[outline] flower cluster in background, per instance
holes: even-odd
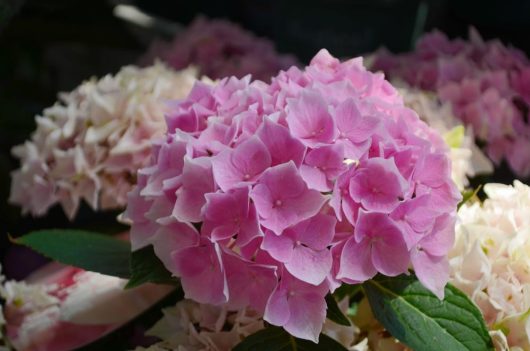
[[[17,350],[65,351],[75,349],[95,340],[122,325],[143,311],[171,291],[171,287],[160,285],[145,285],[135,289],[123,290],[126,280],[86,271],[72,267],[66,267],[53,263],[35,272],[23,282],[10,281],[4,282],[0,286],[0,297],[5,303],[3,310],[5,321],[6,335],[10,344]]]
[[[156,336],[162,341],[147,348],[139,347],[135,351],[164,351],[168,350],[189,351],[229,351],[246,337],[264,328],[264,323],[262,317],[254,311],[247,309],[235,311],[230,311],[223,307],[196,303],[191,300],[181,300],[173,307],[163,309],[164,317],[159,321],[148,331],[147,335]],[[355,325],[343,326],[327,320],[323,328],[323,333],[339,342],[349,351],[368,351],[367,340],[362,340],[356,343],[359,338],[359,330]],[[348,302],[347,298],[338,304],[344,314],[348,308]]]
[[[480,174],[488,174],[493,172],[493,166],[490,160],[486,157],[475,143],[470,129],[465,130],[461,123],[454,115],[450,103],[441,103],[434,93],[410,87],[404,84],[396,83],[399,87],[398,90],[403,97],[405,105],[415,111],[421,119],[443,136],[446,143],[450,148],[450,153],[452,178],[455,182],[461,191],[470,184],[468,179]]]
[[[173,307],[163,309],[164,317],[153,326],[146,334],[157,337],[163,341],[153,345],[146,349],[140,347],[136,350],[147,350],[151,351],[160,350],[199,351],[206,350],[229,351],[244,338],[265,327],[263,321],[255,312],[245,309],[235,312],[231,312],[222,307],[202,304],[189,300],[181,300]]]
[[[460,39],[450,40],[442,33],[436,31],[425,35],[418,41],[415,52],[395,55],[383,49],[376,53],[373,69],[382,70],[392,79],[401,79],[415,87],[436,92],[442,101],[451,103],[455,115],[467,125],[472,126],[475,137],[485,144],[485,150],[489,157],[498,165],[504,158],[519,177],[530,177],[530,126],[527,115],[530,102],[530,62],[523,52],[511,47],[507,47],[498,40],[484,41],[473,28],[470,32],[470,41],[465,41]]]
[[[125,217],[131,221],[131,241],[134,251],[152,243],[156,253],[170,271],[179,278],[187,297],[203,304],[226,305],[229,310],[249,307],[263,315],[266,322],[283,327],[294,336],[317,341],[326,315],[325,295],[343,283],[360,283],[379,273],[392,277],[404,273],[412,266],[422,283],[441,298],[449,271],[446,255],[453,243],[456,205],[461,197],[452,179],[447,147],[439,135],[420,120],[414,111],[404,106],[401,96],[382,75],[366,71],[360,58],[341,62],[322,49],[304,71],[293,67],[273,78],[271,84],[232,77],[224,79],[213,87],[197,82],[187,99],[173,105],[166,118],[168,129],[167,137],[154,145],[152,163],[138,172],[138,185],[130,194]]]
[[[450,253],[451,281],[455,286],[463,291],[479,306],[490,329],[501,331],[504,335],[506,344],[514,351],[516,346],[523,350],[530,349],[530,256],[530,187],[516,180],[513,186],[498,184],[486,184],[484,190],[488,197],[483,204],[477,203],[463,206],[459,211],[459,220],[456,230],[457,234],[455,245]]]
[[[267,81],[280,70],[298,64],[293,55],[281,55],[277,53],[272,42],[264,38],[259,38],[235,24],[221,19],[214,19],[210,20],[203,17],[197,17],[189,26],[177,34],[171,42],[155,41],[145,56],[140,61],[150,65],[155,59],[161,59],[175,69],[182,69],[191,64],[195,65],[199,68],[200,74],[216,79],[231,76],[241,78],[250,73],[253,78]]]
[[[70,219],[75,216],[81,200],[85,201],[94,209],[119,209],[125,207],[128,193],[135,183],[136,171],[147,164],[150,154],[150,147],[152,139],[163,135],[166,129],[164,118],[165,100],[182,99],[188,94],[197,77],[196,70],[192,68],[176,72],[158,63],[148,68],[124,67],[115,75],[108,75],[99,80],[93,79],[85,82],[71,92],[59,94],[59,101],[53,106],[44,110],[43,115],[36,117],[37,128],[30,139],[12,150],[13,155],[21,161],[21,167],[12,173],[12,182],[10,202],[21,206],[23,212],[37,216],[45,214],[51,206],[59,202]]]

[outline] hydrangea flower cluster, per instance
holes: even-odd
[[[242,77],[248,74],[252,74],[253,78],[267,81],[281,70],[297,64],[297,60],[291,55],[281,55],[277,53],[272,42],[264,38],[259,38],[235,24],[225,20],[217,19],[210,20],[203,17],[197,17],[189,26],[177,34],[171,42],[155,41],[141,61],[146,64],[150,64],[157,59],[161,59],[175,69],[182,69],[192,64],[197,66],[202,74],[214,79],[230,76]]]
[[[263,328],[264,324],[260,316],[253,311],[246,309],[233,312],[219,306],[199,304],[191,300],[181,300],[173,307],[163,309],[163,317],[145,334],[156,337],[163,341],[146,348],[139,347],[135,350],[158,351],[167,350],[190,351],[229,351],[244,338]]]
[[[476,203],[462,207],[458,214],[460,219],[456,231],[456,243],[450,254],[451,282],[469,296],[479,306],[490,329],[502,332],[505,340],[505,350],[530,349],[530,257],[528,253],[530,249],[530,187],[516,180],[513,186],[498,184],[486,184],[484,190],[488,197],[483,204]]]
[[[142,312],[169,292],[172,288],[165,286],[146,285],[130,290],[124,290],[126,280],[86,271],[72,267],[66,267],[53,263],[35,272],[25,281],[14,281],[0,282],[0,297],[3,301],[3,311],[5,320],[6,340],[18,350],[66,351],[78,348],[97,339],[120,326]]]
[[[442,101],[451,103],[456,116],[472,128],[476,138],[485,143],[488,156],[498,165],[504,158],[519,177],[530,177],[530,126],[527,113],[530,102],[530,61],[522,52],[514,48],[505,46],[498,40],[484,41],[475,30],[471,29],[469,42],[460,39],[450,40],[442,33],[437,31],[425,35],[418,41],[415,52],[398,55],[391,54],[383,49],[376,54],[373,69],[385,71],[392,79],[399,78],[416,87],[437,92]]]
[[[450,153],[452,178],[461,192],[465,187],[469,185],[469,179],[479,174],[488,174],[493,172],[493,166],[490,160],[486,157],[475,143],[470,129],[465,129],[460,122],[454,115],[450,104],[440,102],[434,93],[414,88],[401,83],[397,83],[399,92],[403,97],[405,105],[415,111],[421,119],[443,136],[446,143],[450,148]]]
[[[75,216],[81,200],[85,200],[93,209],[120,209],[125,207],[128,193],[135,183],[136,171],[148,163],[151,139],[164,134],[166,128],[164,120],[164,100],[185,98],[196,80],[196,70],[191,68],[178,72],[173,71],[162,64],[157,64],[143,69],[132,66],[124,67],[114,76],[108,75],[99,80],[92,79],[83,83],[72,92],[60,94],[58,103],[44,110],[43,116],[36,116],[37,128],[31,139],[13,149],[13,155],[21,161],[21,167],[12,173],[10,202],[21,206],[23,212],[37,216],[45,214],[52,205],[60,203],[70,219]]]
[[[325,295],[341,284],[364,282],[379,273],[390,276],[406,273],[411,265],[424,285],[441,297],[448,277],[447,253],[453,244],[455,209],[461,196],[450,177],[450,163],[441,137],[418,118],[414,111],[404,106],[402,98],[382,75],[366,71],[360,57],[342,63],[322,49],[304,71],[293,67],[273,78],[270,84],[245,78],[226,78],[213,87],[197,82],[187,99],[175,104],[167,116],[168,133],[165,139],[154,144],[152,164],[138,172],[138,185],[130,194],[125,217],[131,221],[131,240],[134,251],[152,243],[156,253],[169,270],[180,279],[187,298],[232,309],[248,307],[262,314],[267,322],[283,327],[294,336],[317,341],[326,315]]]
[[[173,307],[162,309],[164,317],[155,324],[146,334],[163,340],[146,348],[138,347],[135,351],[166,351],[170,350],[181,351],[229,351],[246,337],[264,328],[264,322],[260,315],[249,309],[244,309],[236,311],[230,311],[223,307],[197,303],[191,300],[181,300]],[[353,325],[347,326],[339,325],[327,319],[322,332],[339,342],[349,351],[369,351],[365,339],[358,343],[354,343],[359,336],[359,329]],[[345,313],[348,308],[347,298],[339,303],[339,307]]]

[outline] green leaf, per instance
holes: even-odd
[[[440,350],[463,351],[482,351],[493,350],[493,344],[480,311],[466,295],[451,285],[447,285],[445,289],[445,299],[441,301],[421,284],[414,275],[403,275],[396,277],[389,277],[379,276],[362,284],[370,304],[374,315],[393,336],[416,351],[436,351]]]
[[[323,334],[319,335],[319,343],[317,344],[311,341],[295,338],[289,334],[284,329],[277,327],[268,327],[257,332],[249,336],[231,350],[234,351],[347,351],[341,344],[329,337]]]
[[[342,312],[338,306],[336,301],[333,295],[329,293],[328,293],[325,298],[327,305],[327,315],[326,317],[332,321],[340,325],[349,326],[351,325],[349,320]]]
[[[459,204],[458,203],[457,209],[460,209],[462,205],[463,205],[469,201],[473,198],[476,197],[482,186],[483,185],[479,185],[476,189],[472,189],[468,190],[462,192],[462,199]]]
[[[56,229],[51,229],[32,232],[16,239],[12,239],[15,243],[27,246],[43,255],[59,262],[102,274],[124,278],[129,278],[130,274],[129,268],[129,264],[131,252],[130,244],[126,241],[121,240],[97,233],[77,230],[67,229],[62,230]]]
[[[152,245],[143,248],[132,253],[131,262],[131,277],[125,288],[127,289],[135,287],[149,282],[153,283],[162,284],[179,285],[179,281],[171,275],[171,274],[156,255]]]

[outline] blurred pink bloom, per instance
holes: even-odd
[[[436,92],[442,101],[451,104],[456,117],[472,128],[475,138],[485,144],[485,151],[494,163],[498,164],[505,159],[516,175],[523,177],[530,177],[530,168],[522,166],[519,160],[514,160],[512,149],[505,146],[516,140],[530,140],[530,127],[527,114],[530,103],[530,62],[524,53],[514,48],[505,46],[498,40],[484,41],[474,28],[470,28],[469,41],[464,41],[460,39],[450,40],[442,33],[437,31],[425,34],[417,43],[415,51],[409,53],[394,55],[383,49],[376,52],[373,69],[383,71],[393,80],[402,79],[411,86]],[[517,159],[529,159],[530,149],[519,147]]]
[[[175,69],[181,69],[191,65],[197,66],[201,75],[205,75],[214,79],[230,76],[241,78],[246,75],[251,74],[254,79],[268,81],[281,70],[297,64],[296,59],[290,55],[281,55],[276,52],[272,42],[264,38],[259,38],[235,24],[225,20],[215,19],[210,20],[203,17],[198,17],[186,28],[177,34],[171,42],[156,41],[150,46],[149,50],[141,60],[144,64],[152,64],[156,59],[160,59]]]

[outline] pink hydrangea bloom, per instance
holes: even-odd
[[[22,206],[22,212],[37,216],[44,215],[51,206],[60,203],[70,220],[74,217],[82,200],[86,201],[94,210],[121,209],[125,207],[128,193],[136,181],[136,171],[148,163],[152,138],[161,137],[167,128],[164,122],[164,100],[185,98],[196,80],[196,71],[190,68],[176,73],[160,63],[150,67],[141,69],[133,66],[124,67],[114,76],[108,75],[99,80],[92,79],[83,83],[72,92],[59,94],[59,101],[36,118],[37,127],[30,140],[12,149],[12,154],[22,162],[20,168],[12,173],[10,202]]]
[[[217,19],[208,19],[204,17],[197,17],[189,26],[177,34],[171,42],[155,41],[141,60],[145,64],[150,64],[157,59],[162,60],[175,69],[182,69],[190,65],[197,66],[201,74],[216,79],[232,75],[240,78],[250,73],[254,79],[268,80],[280,70],[298,63],[292,55],[281,55],[277,53],[272,42],[264,38],[259,38],[235,24],[225,20]]]
[[[440,298],[448,276],[446,255],[454,234],[453,218],[460,195],[451,179],[447,148],[440,136],[419,120],[415,112],[405,107],[399,94],[381,75],[367,72],[360,58],[341,62],[322,49],[304,71],[294,67],[279,74],[269,83],[227,77],[214,86],[197,85],[188,98],[175,104],[167,116],[168,135],[154,145],[152,163],[138,173],[138,187],[130,193],[125,217],[132,221],[131,238],[134,250],[151,244],[168,269],[181,280],[187,298],[204,303],[222,305],[229,309],[250,308],[263,315],[266,321],[283,327],[294,336],[317,341],[326,315],[325,295],[343,282],[362,282],[379,273],[391,276],[405,273],[423,259],[430,259],[428,269],[416,269],[419,279]],[[166,149],[174,149],[180,160],[168,162]],[[179,123],[183,118],[191,118],[194,123]]]
[[[530,125],[528,119],[528,108],[530,104],[530,60],[520,51],[514,48],[505,46],[498,40],[484,41],[475,30],[471,28],[468,42],[460,39],[451,40],[438,31],[426,34],[418,41],[414,52],[395,55],[383,49],[376,53],[372,69],[384,71],[392,80],[399,79],[414,87],[436,92],[441,100],[450,104],[456,116],[467,125],[471,127],[476,138],[485,144],[485,151],[494,163],[499,164],[504,159],[518,177],[530,177],[530,148]]]

